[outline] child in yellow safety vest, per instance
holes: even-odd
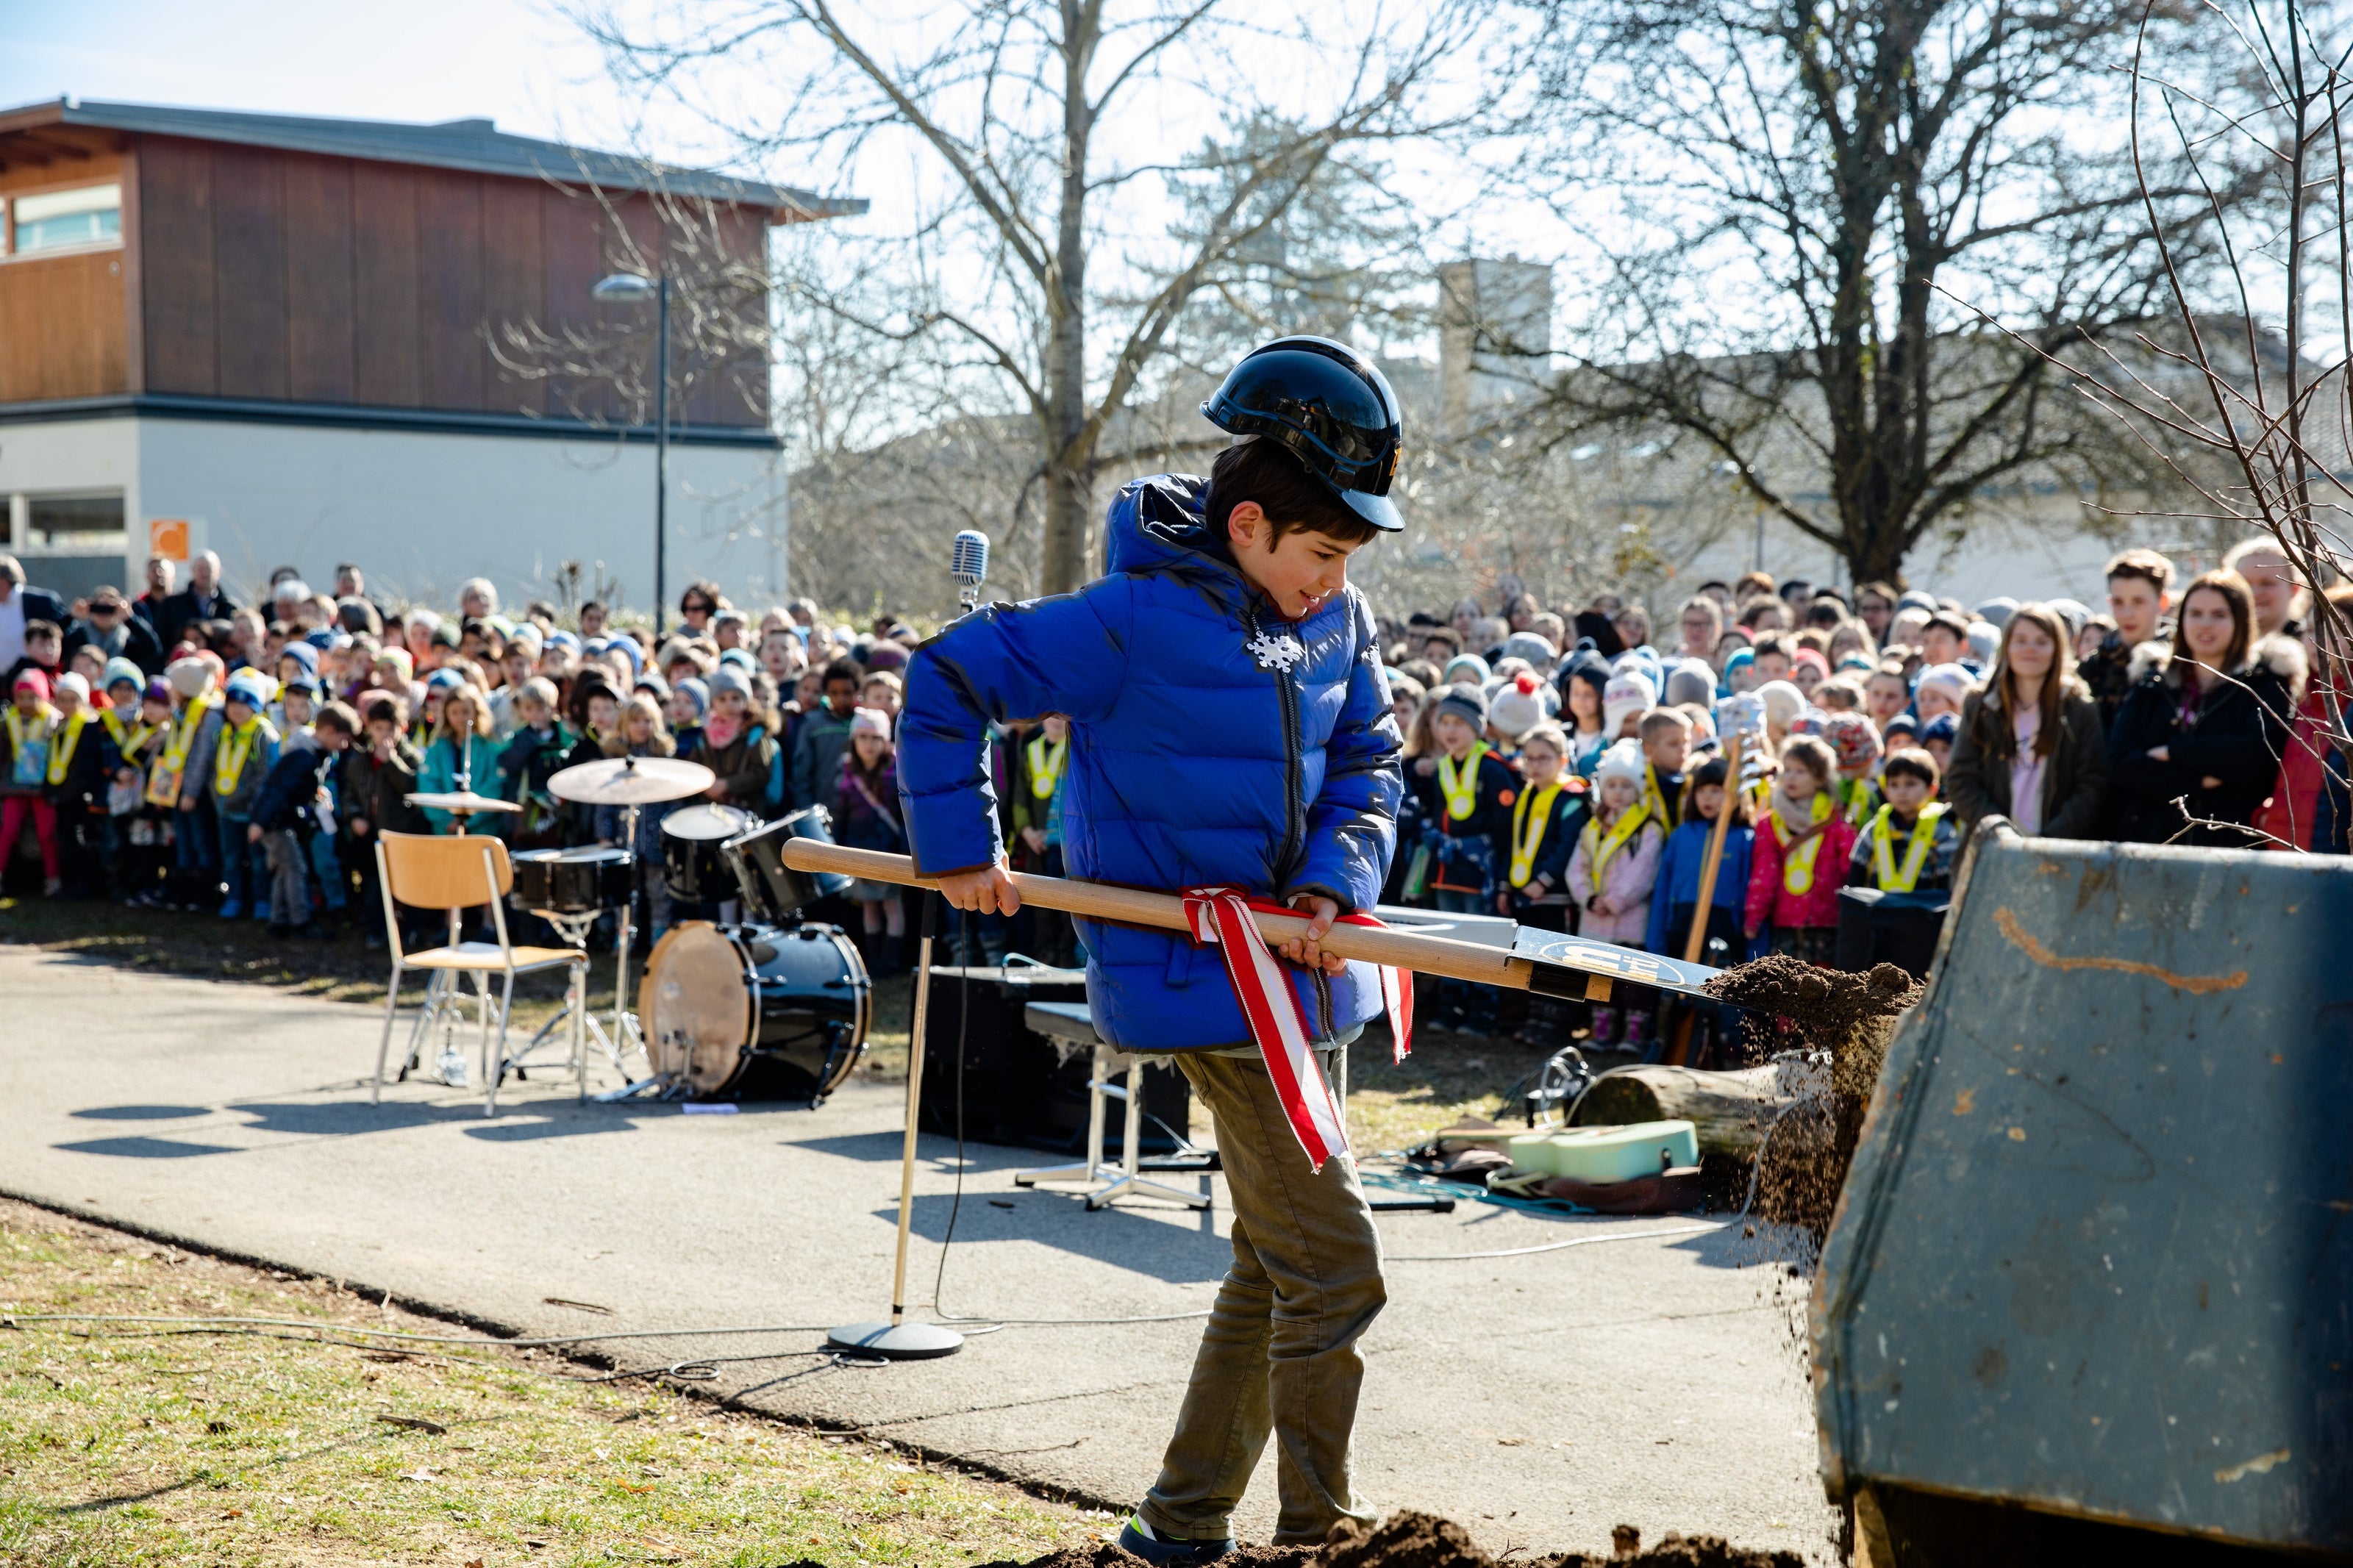
[[[1597,940],[1640,950],[1646,939],[1658,867],[1669,825],[1655,820],[1645,795],[1645,760],[1639,742],[1630,739],[1616,742],[1604,755],[1598,770],[1594,810],[1579,835],[1567,868],[1568,889],[1580,911],[1580,933]],[[1623,1047],[1637,1051],[1646,1045],[1654,994],[1645,988],[1626,988]],[[1616,1011],[1597,1007],[1590,1044],[1598,1047],[1620,1044]]]
[[[36,835],[43,863],[46,895],[55,897],[62,887],[55,809],[47,793],[47,767],[60,722],[58,711],[49,703],[50,678],[47,671],[28,665],[16,675],[7,708],[0,715],[0,867],[7,863],[25,827],[29,825]]]
[[[1864,826],[1854,845],[1848,868],[1847,885],[1876,889],[1886,893],[1925,893],[1949,889],[1960,837],[1947,806],[1935,798],[1941,782],[1936,763],[1925,750],[1907,748],[1891,753],[1883,768],[1880,786],[1886,801]]]
[[[1791,735],[1781,748],[1779,777],[1757,825],[1744,927],[1751,941],[1769,925],[1773,952],[1829,968],[1835,955],[1839,892],[1857,832],[1839,811],[1830,787],[1836,775],[1835,754],[1824,741],[1810,735]]]

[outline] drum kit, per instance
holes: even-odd
[[[682,903],[740,910],[741,921],[684,920],[662,936],[648,958],[641,1012],[631,1008],[629,991],[638,809],[707,794],[716,778],[708,767],[671,759],[623,757],[576,764],[550,777],[549,793],[565,801],[622,809],[621,845],[524,851],[512,856],[512,903],[549,921],[567,944],[585,947],[589,931],[608,914],[616,918],[616,984],[610,1027],[598,1016],[584,1018],[587,1033],[628,1082],[597,1099],[609,1103],[640,1097],[799,1099],[819,1104],[847,1078],[863,1055],[871,1018],[871,981],[858,950],[839,928],[797,919],[808,903],[848,888],[848,877],[803,873],[785,865],[780,846],[796,837],[830,843],[828,816],[816,806],[768,824],[741,808],[704,801],[672,811],[662,822],[662,876],[670,896]],[[536,1048],[568,1037],[569,1003],[513,1059],[520,1068]]]

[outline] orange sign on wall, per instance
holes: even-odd
[[[189,521],[184,519],[151,519],[149,528],[149,554],[184,564],[189,558]]]

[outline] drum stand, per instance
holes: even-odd
[[[625,1011],[625,1002],[617,1006],[613,1031],[608,1035],[600,1017],[588,1008],[585,981],[568,992],[565,1008],[542,1026],[522,1048],[511,1052],[505,1065],[521,1074],[532,1057],[578,1013],[587,1036],[604,1051],[615,1071],[626,1081],[630,1078],[626,1056],[632,1050],[650,1065],[635,1016]],[[550,923],[565,945],[585,950],[589,933],[607,910],[565,913],[543,910],[532,911]],[[617,945],[620,972],[616,991],[625,994],[627,988],[631,911],[626,907],[619,910]]]
[[[617,970],[613,1039],[620,1044],[607,1043],[606,1047],[618,1071],[628,1078],[622,1058],[627,1050],[634,1049],[650,1070],[651,1061],[638,1018],[628,1007],[633,909],[637,891],[633,885],[630,902],[620,910],[617,940]],[[682,1074],[664,1072],[624,1083],[623,1087],[594,1097],[596,1103],[615,1103],[638,1097],[650,1089],[660,1089],[659,1098],[666,1098],[684,1086]],[[632,854],[632,879],[641,872],[636,860],[638,806],[633,804],[625,807],[625,837]],[[599,1028],[597,1037],[603,1042],[607,1038]]]

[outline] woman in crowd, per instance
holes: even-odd
[[[2030,603],[2013,611],[2005,626],[1987,684],[1966,698],[1943,790],[1965,833],[1988,816],[2003,816],[2028,836],[2066,838],[2094,837],[2099,830],[2106,788],[2107,758],[2097,703],[2066,660],[2072,641],[2059,615],[2044,604]]]
[[[2278,773],[2291,714],[2303,697],[2306,671],[2301,645],[2286,637],[2257,637],[2252,591],[2234,571],[2202,574],[2184,592],[2171,644],[2147,644],[2135,658],[2135,678],[2108,739],[2108,773],[2120,799],[2113,833],[2120,841],[2247,847],[2263,842],[2250,826]]]
[[[463,682],[444,689],[431,740],[425,751],[417,787],[419,794],[446,794],[467,789],[478,795],[496,795],[499,752],[491,733],[487,695],[478,687]],[[431,833],[446,835],[460,831],[494,830],[494,824],[462,822],[448,810],[428,807],[424,810]]]

